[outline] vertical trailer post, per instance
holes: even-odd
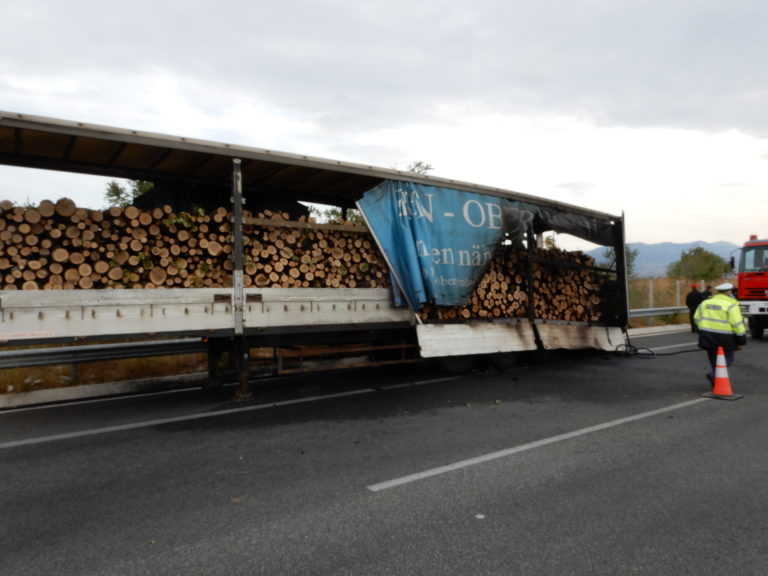
[[[243,250],[243,207],[241,159],[233,159],[233,193],[232,197],[233,207],[233,258],[234,262],[233,279],[233,304],[235,365],[238,376],[239,387],[235,397],[239,400],[244,400],[252,397],[249,385],[249,364],[248,360],[249,352],[244,331],[244,290],[243,269],[244,265]]]
[[[621,217],[621,226],[616,227],[614,247],[616,260],[617,286],[619,290],[619,294],[621,309],[621,317],[620,319],[622,327],[627,327],[629,322],[629,317],[628,313],[629,307],[629,292],[626,250],[625,219],[623,211]],[[648,307],[653,307],[651,302]],[[651,319],[649,318],[649,326]]]
[[[534,304],[534,296],[535,292],[534,287],[534,267],[535,253],[534,249],[537,242],[532,221],[527,226],[527,233],[526,246],[528,259],[527,282],[528,312],[528,318],[532,331],[537,351],[546,350],[536,323]]]

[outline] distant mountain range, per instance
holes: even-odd
[[[634,262],[634,272],[637,277],[666,277],[666,270],[669,264],[680,259],[683,252],[698,246],[723,258],[729,260],[734,250],[736,250],[741,246],[728,242],[706,242],[697,241],[685,243],[674,243],[668,242],[651,244],[643,243],[628,243],[629,249],[637,251],[637,256]],[[603,255],[605,248],[597,248],[587,252],[598,261],[604,260]]]

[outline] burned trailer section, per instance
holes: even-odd
[[[366,193],[358,203],[406,301],[418,318],[417,331],[421,354],[426,357],[502,354],[536,349],[581,348],[615,349],[624,339],[627,316],[625,275],[621,258],[613,270],[600,269],[586,254],[544,247],[541,239],[544,232],[564,233],[624,253],[622,219],[559,204],[463,190],[391,180]]]

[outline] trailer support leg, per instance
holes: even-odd
[[[245,337],[241,335],[235,337],[235,365],[238,378],[238,389],[235,395],[235,399],[240,401],[253,399],[253,395],[250,389],[249,380],[249,352]]]
[[[224,351],[222,345],[222,341],[218,339],[209,339],[207,345],[208,378],[203,387],[207,390],[214,390],[222,387],[222,378],[220,364]]]

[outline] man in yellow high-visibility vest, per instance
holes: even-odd
[[[718,347],[722,347],[725,355],[726,365],[730,366],[734,360],[736,350],[741,350],[746,344],[746,327],[740,310],[738,301],[731,296],[731,290],[735,287],[730,283],[724,283],[715,287],[717,293],[700,304],[693,316],[699,331],[699,347],[706,350],[712,371],[707,376],[710,381],[714,380]]]

